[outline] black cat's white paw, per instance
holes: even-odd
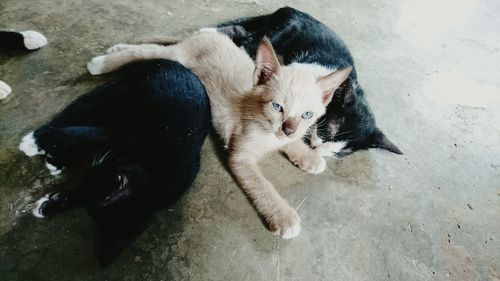
[[[340,142],[325,142],[315,148],[320,152],[320,154],[326,157],[336,157],[342,151],[343,151],[347,144],[347,143],[343,141],[338,141]]]
[[[9,85],[4,82],[0,80],[0,100],[7,98],[7,97],[11,92],[12,91]]]
[[[56,167],[56,166],[52,164],[47,161],[45,163],[46,168],[50,171],[49,172],[52,176],[56,176],[60,174],[62,172],[63,168]]]
[[[36,142],[36,140],[34,136],[34,132],[30,132],[22,138],[21,142],[19,145],[19,149],[23,152],[28,156],[31,157],[37,155],[41,155],[45,154],[45,151],[38,146]]]
[[[24,39],[24,43],[25,47],[29,50],[35,50],[40,48],[46,45],[47,44],[47,40],[45,36],[39,32],[28,30],[29,31],[24,31],[19,33],[22,34]]]
[[[32,213],[35,217],[40,218],[44,218],[43,209],[45,205],[50,199],[50,194],[47,194],[35,202],[35,205],[33,209],[32,208]]]
[[[87,68],[90,74],[95,75],[103,74],[106,73],[105,69],[105,65],[106,55],[102,55],[104,56],[99,56],[95,57],[87,64]]]

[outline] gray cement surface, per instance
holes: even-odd
[[[297,238],[285,241],[271,235],[265,228],[214,152],[214,143],[208,139],[203,150],[202,170],[193,186],[177,204],[158,214],[156,223],[122,254],[109,268],[101,269],[93,256],[93,224],[84,211],[76,210],[42,221],[31,216],[28,210],[31,203],[46,192],[68,184],[65,177],[52,178],[39,159],[29,159],[17,150],[17,144],[24,134],[47,121],[74,99],[110,77],[91,77],[84,67],[89,59],[115,43],[133,42],[152,35],[180,35],[200,27],[233,18],[271,12],[283,5],[282,1],[248,1],[200,0],[196,1],[2,0],[0,4],[0,29],[39,30],[47,36],[49,44],[41,50],[32,53],[4,52],[0,55],[0,78],[12,86],[13,94],[0,105],[0,280],[371,280],[500,280],[500,2],[491,0],[313,1],[291,1],[286,4],[310,13],[336,30],[348,43],[356,60],[359,78],[380,126],[405,153],[402,157],[378,150],[364,151],[340,160],[329,160],[327,170],[321,175],[307,175],[278,154],[270,155],[261,165],[267,176],[290,203],[299,208],[303,230]]]

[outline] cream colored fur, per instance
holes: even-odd
[[[92,59],[87,66],[91,74],[100,74],[112,71],[132,61],[161,58],[175,60],[192,70],[202,80],[210,98],[213,124],[229,152],[229,165],[239,184],[259,213],[266,221],[270,230],[285,239],[292,238],[300,232],[300,219],[296,211],[280,196],[271,183],[262,174],[257,164],[260,159],[269,152],[281,149],[298,165],[304,165],[303,169],[313,173],[323,171],[326,164],[322,155],[311,150],[300,140],[309,127],[323,114],[333,92],[348,75],[350,69],[331,74],[324,68],[305,64],[295,64],[288,66],[280,66],[270,43],[265,40],[259,47],[256,64],[252,60],[245,52],[237,47],[226,35],[209,30],[194,35],[174,45],[164,46],[150,44],[138,45],[120,45],[109,50],[110,54]],[[302,119],[303,112],[313,112],[312,119]],[[283,110],[277,110],[272,103],[278,103]],[[288,135],[284,132],[285,126],[289,128]],[[300,161],[302,156],[306,157],[307,161]]]

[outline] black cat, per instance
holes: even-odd
[[[97,224],[96,250],[101,263],[105,265],[112,261],[124,247],[146,228],[155,211],[164,208],[176,200],[193,182],[200,168],[200,150],[211,124],[209,102],[203,84],[192,72],[176,62],[165,60],[153,60],[138,63],[126,69],[119,78],[113,80],[77,99],[51,121],[23,138],[19,148],[29,156],[40,154],[46,157],[47,164],[53,174],[81,159],[91,158],[91,164],[78,188],[49,194],[37,201],[33,214],[38,217],[48,216],[72,207],[84,206]]]
[[[35,50],[41,48],[47,44],[47,40],[44,35],[38,32],[34,31],[13,32],[9,31],[0,31],[0,49],[19,50]],[[4,99],[10,94],[12,90],[8,84],[0,80],[0,100]]]
[[[282,56],[285,64],[298,63],[307,63],[318,64],[332,70],[339,69],[349,66],[355,66],[352,56],[346,45],[338,35],[325,25],[307,14],[289,7],[284,7],[271,14],[260,16],[240,19],[220,24],[218,30],[229,35],[237,45],[244,47],[251,56],[255,57],[257,47],[263,36],[267,36],[271,41],[277,53]],[[323,117],[317,121],[317,135],[323,142],[339,142],[343,144],[335,154],[335,156],[344,156],[361,149],[380,148],[399,154],[403,154],[376,126],[375,119],[369,107],[362,88],[358,84],[355,67],[348,78],[336,92]],[[306,141],[311,142],[308,138]]]

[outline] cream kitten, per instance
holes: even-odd
[[[257,211],[267,223],[270,230],[284,239],[292,238],[300,233],[300,219],[296,211],[278,193],[273,186],[262,174],[257,164],[258,160],[269,152],[281,149],[295,162],[307,162],[311,171],[324,170],[325,163],[321,155],[312,153],[301,139],[308,129],[325,111],[325,107],[330,101],[335,90],[349,75],[351,68],[340,70],[333,73],[326,73],[324,68],[308,64],[294,64],[287,66],[280,66],[271,44],[266,38],[262,41],[258,49],[255,64],[245,51],[241,50],[225,35],[215,32],[201,32],[174,45],[164,46],[150,44],[138,45],[118,45],[108,50],[109,54],[92,59],[87,66],[90,72],[95,75],[112,71],[132,61],[161,58],[176,60],[192,70],[204,84],[210,99],[213,125],[222,138],[229,153],[229,166],[242,188]],[[306,155],[304,160],[300,155]]]

